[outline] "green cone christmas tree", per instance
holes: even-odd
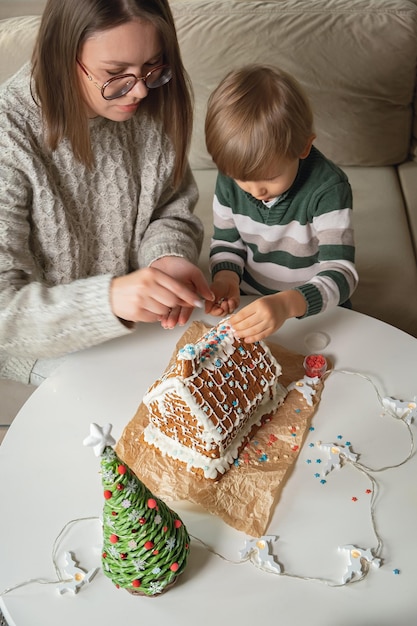
[[[120,459],[111,446],[116,442],[111,435],[111,424],[101,427],[96,424],[90,424],[90,434],[84,441],[84,445],[93,446],[96,456],[101,456],[102,482],[104,490],[103,523],[103,542],[102,565],[104,573],[110,578],[117,587],[124,588],[133,594],[153,596],[161,593],[174,583],[185,567],[189,551],[190,539],[185,526],[178,515],[152,493]]]

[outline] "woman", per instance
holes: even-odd
[[[32,60],[0,89],[0,376],[34,383],[43,361],[129,333],[136,322],[161,322],[165,328],[184,323],[201,300],[213,298],[201,271],[195,266],[202,243],[202,223],[192,214],[198,195],[187,161],[192,121],[191,90],[181,59],[172,15],[167,0],[49,0],[44,11]]]

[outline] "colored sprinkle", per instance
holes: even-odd
[[[316,463],[319,464],[322,462],[321,459],[316,459]]]
[[[307,464],[311,464],[312,463],[311,459],[307,459],[306,462]]]
[[[372,492],[372,490],[370,489],[366,489],[366,494],[371,494]]]
[[[395,575],[399,575],[400,574],[400,570],[396,568],[393,570],[393,574]]]
[[[321,485],[322,484],[326,484],[327,481],[325,479],[321,479],[323,480],[320,480]]]
[[[352,499],[353,502],[355,502],[359,499],[357,497],[353,496]]]
[[[319,479],[320,475],[319,473],[315,473],[314,475],[317,479],[318,477]]]
[[[337,438],[337,439],[341,440],[339,439],[342,439],[342,435],[338,435]]]
[[[309,431],[313,431],[316,429],[312,426],[310,426],[309,429]]]

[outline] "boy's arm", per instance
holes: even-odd
[[[317,194],[315,210],[312,222],[318,247],[317,268],[316,274],[304,284],[294,288],[304,296],[307,303],[307,309],[303,317],[309,316],[346,302],[356,289],[358,282],[358,275],[354,264],[355,254],[354,234],[352,219],[352,198],[350,186],[347,181],[341,181],[337,184],[334,184]]]
[[[246,255],[246,249],[235,223],[232,207],[225,192],[224,181],[228,178],[218,174],[213,202],[213,220],[214,232],[211,240],[209,265],[213,281],[211,285],[211,289],[215,296],[214,302],[206,302],[206,312],[215,315],[224,315],[232,313],[238,306],[240,301],[240,292],[239,287],[243,271]],[[219,181],[223,180],[223,184]]]
[[[239,283],[242,276],[246,258],[246,248],[241,238],[235,223],[232,202],[228,190],[229,181],[227,177],[219,174],[217,178],[215,192],[213,200],[213,235],[211,240],[209,266],[212,277],[213,279],[217,272],[224,270],[235,272],[239,277]]]

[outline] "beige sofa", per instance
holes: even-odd
[[[316,118],[317,147],[342,167],[350,178],[354,195],[354,216],[360,284],[352,299],[355,310],[381,319],[417,337],[417,112],[416,85],[417,49],[417,0],[171,0],[184,60],[193,82],[196,102],[194,135],[190,158],[200,190],[200,198],[197,210],[207,229],[201,261],[202,268],[207,271],[208,248],[211,231],[211,204],[216,172],[205,149],[203,128],[207,96],[227,71],[244,63],[257,61],[276,64],[295,75],[311,96]],[[39,17],[11,17],[0,22],[0,81],[4,80],[29,57],[39,22]],[[0,19],[25,12],[36,15],[41,13],[46,0],[3,0],[0,9]]]

